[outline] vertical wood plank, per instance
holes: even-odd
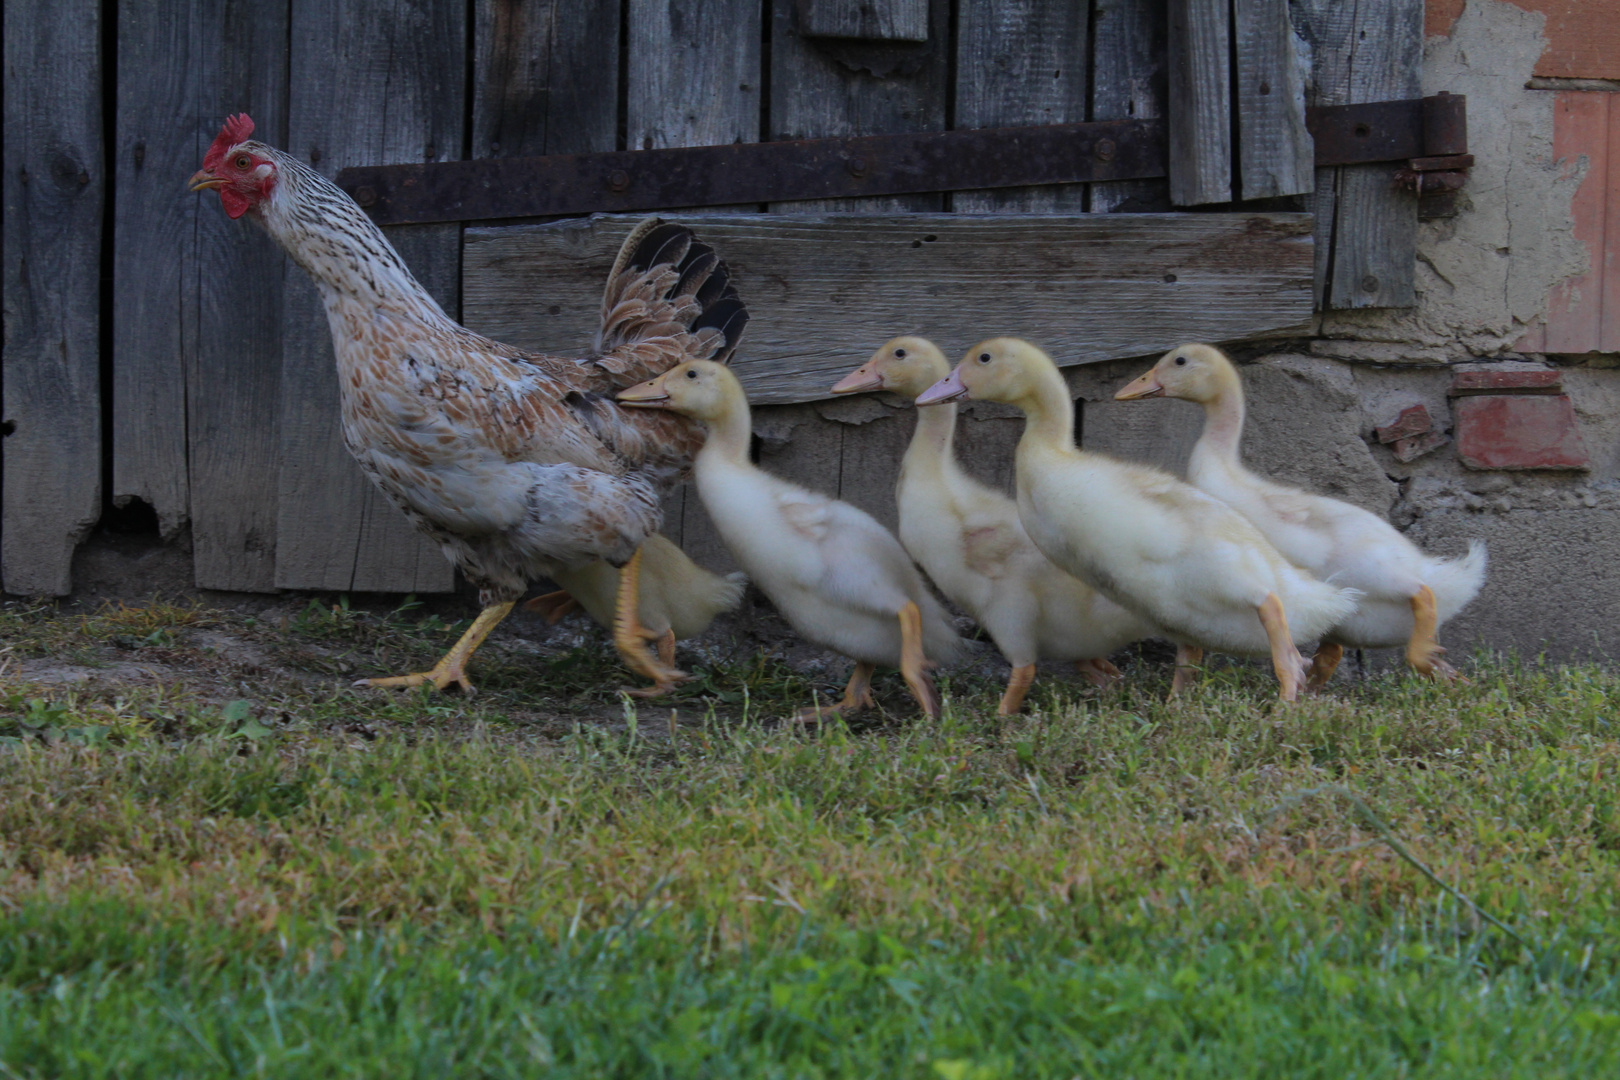
[[[1092,87],[1092,120],[1155,118],[1165,115],[1168,92],[1167,53],[1167,22],[1163,5],[1131,0],[1094,0]],[[1154,179],[1091,184],[1090,203],[1091,212],[1164,212],[1170,210],[1168,179]]]
[[[1614,250],[1619,244],[1609,244],[1609,225],[1615,225],[1615,239],[1620,242],[1620,108],[1615,107],[1612,94],[1608,94],[1607,125],[1602,146],[1594,146],[1586,152],[1593,157],[1601,152],[1605,158],[1603,184],[1604,190],[1602,235],[1594,247],[1593,268],[1600,278],[1599,287],[1602,311],[1598,336],[1591,349],[1608,352],[1620,351],[1620,251]],[[1583,239],[1581,225],[1577,217],[1576,236]],[[1555,158],[1558,140],[1555,123]],[[1582,188],[1592,183],[1589,176]]]
[[[196,585],[239,592],[274,589],[278,436],[277,414],[284,258],[262,231],[227,219],[214,196],[181,193],[175,181],[199,167],[226,114],[244,110],[254,117],[258,137],[279,145],[285,138],[287,6],[239,1],[119,6],[119,67],[114,265],[113,497],[151,502],[167,535],[190,520]],[[174,138],[177,117],[189,127],[186,138]]]
[[[15,427],[3,439],[3,487],[0,491],[0,588],[18,594],[61,595],[69,592],[73,549],[99,517],[101,498],[101,432],[99,310],[105,178],[101,97],[101,5],[93,0],[64,0],[50,4],[9,0],[4,4],[3,231],[3,298],[5,331],[0,419]]]
[[[289,151],[306,157],[327,176],[348,165],[460,158],[462,148],[466,6],[411,0],[292,0],[290,78]],[[283,336],[281,471],[276,582],[284,588],[433,592],[451,589],[454,576],[447,562],[366,479],[343,446],[335,371],[326,319],[313,286],[300,269],[288,267]],[[459,226],[455,225],[400,226],[387,231],[412,270],[453,316],[459,308]]]
[[[1615,179],[1610,170],[1609,140],[1611,120],[1610,94],[1603,92],[1560,92],[1555,103],[1554,156],[1572,170],[1584,159],[1587,171],[1570,202],[1575,236],[1587,249],[1590,259],[1588,271],[1558,285],[1549,299],[1544,346],[1546,352],[1583,353],[1597,349],[1602,336],[1607,276],[1606,223],[1610,189]]]
[[[1232,194],[1232,170],[1230,72],[1231,38],[1226,0],[1168,0],[1169,101],[1169,178],[1172,203],[1182,206],[1230,201]]]
[[[929,29],[929,0],[797,0],[800,22],[805,36],[901,41],[926,41]]]
[[[620,10],[619,0],[475,0],[473,103],[471,155],[474,159],[604,151],[616,149],[617,129]]]
[[[1233,0],[1239,145],[1239,173],[1243,200],[1307,193],[1314,187],[1314,143],[1305,126],[1304,87],[1287,0]]]
[[[1395,162],[1319,170],[1312,207],[1318,218],[1318,258],[1322,269],[1323,307],[1338,308],[1408,306],[1414,303],[1417,195],[1394,187]],[[1335,105],[1416,97],[1421,94],[1422,0],[1361,0],[1349,5],[1336,0],[1294,0],[1295,23],[1312,47],[1312,83],[1307,92],[1307,105]]]
[[[1088,6],[1066,0],[960,0],[958,10],[955,127],[968,129],[1020,125],[1084,122],[1088,84]],[[958,211],[1081,211],[1084,207],[1084,185],[1052,185],[1032,188],[953,192],[951,206]]]

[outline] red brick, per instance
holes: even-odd
[[[1532,393],[1555,394],[1561,390],[1561,371],[1545,369],[1527,369],[1522,371],[1510,370],[1482,370],[1462,371],[1456,374],[1449,392],[1452,396],[1492,393]]]
[[[1409,462],[1449,442],[1449,437],[1439,431],[1428,431],[1396,440],[1391,448],[1397,461]]]
[[[1390,424],[1375,429],[1375,433],[1381,443],[1388,444],[1430,431],[1434,426],[1425,406],[1418,404],[1402,410],[1396,420]]]
[[[1485,470],[1584,469],[1591,467],[1577,425],[1569,396],[1529,396],[1489,395],[1462,398],[1453,406],[1458,456],[1467,467]]]

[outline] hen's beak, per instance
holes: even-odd
[[[882,387],[882,376],[871,372],[868,365],[864,365],[847,375],[832,387],[830,392],[836,394],[847,394],[879,389]]]
[[[656,378],[633,386],[621,391],[615,395],[616,400],[622,404],[630,407],[655,408],[661,407],[669,402],[669,396],[664,384],[665,376],[662,375]]]
[[[1147,372],[1117,392],[1115,396],[1115,400],[1135,400],[1163,396],[1165,392],[1164,386],[1157,380],[1156,368]]]
[[[960,368],[956,368],[946,377],[937,382],[916,398],[915,404],[919,406],[938,404],[960,399],[965,400],[970,398],[969,390],[962,381]]]
[[[219,177],[204,169],[193,174],[188,182],[189,191],[213,190],[223,187],[226,182],[224,178]]]

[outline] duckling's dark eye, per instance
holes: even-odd
[[[987,353],[983,353],[979,355],[978,360],[981,364],[988,364],[991,360],[991,354]]]
[[[1177,357],[1175,361],[1177,366],[1185,366],[1187,362],[1186,357]]]
[[[900,348],[896,348],[893,353],[894,357],[898,359],[904,359],[907,355],[906,349]]]
[[[689,369],[687,373],[687,378],[690,379],[694,379],[694,380],[698,378],[698,372],[694,369]]]
[[[235,164],[237,168],[244,171],[250,168],[252,164],[252,160],[248,155],[244,154],[239,156],[236,160]]]

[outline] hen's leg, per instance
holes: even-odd
[[[1314,692],[1321,689],[1330,679],[1341,661],[1344,653],[1344,646],[1334,643],[1321,643],[1313,657],[1306,681],[1305,688],[1307,692]]]
[[[841,701],[831,706],[814,706],[799,711],[794,719],[801,723],[812,723],[871,707],[874,703],[870,685],[875,669],[875,665],[863,662],[857,662]]]
[[[1004,694],[1000,701],[997,712],[999,716],[1014,715],[1019,712],[1036,673],[1036,664],[1016,666],[1012,669]]]
[[[1123,673],[1106,658],[1099,657],[1079,660],[1076,665],[1082,677],[1093,686],[1105,688],[1123,681]]]
[[[565,590],[557,590],[531,599],[524,604],[524,609],[540,615],[552,626],[580,607],[579,602]]]
[[[689,676],[655,657],[648,648],[647,642],[660,636],[647,631],[639,619],[639,587],[643,550],[640,546],[621,570],[613,626],[614,643],[623,661],[634,671],[653,681],[653,686],[626,692],[639,697],[653,697],[666,693]]]
[[[1281,700],[1292,702],[1296,700],[1301,681],[1305,673],[1306,663],[1291,639],[1284,609],[1279,598],[1271,592],[1256,609],[1269,639],[1276,676],[1279,680]]]
[[[909,688],[925,714],[932,719],[938,719],[941,711],[941,701],[928,669],[934,666],[924,655],[921,612],[915,602],[908,602],[898,613],[902,635],[901,672]]]
[[[364,679],[356,681],[355,686],[392,687],[415,687],[429,682],[442,691],[453,682],[469,695],[474,694],[474,688],[466,676],[465,669],[467,662],[492,630],[513,608],[515,600],[487,606],[452,648],[430,671],[394,677]]]
[[[1201,647],[1190,645],[1178,645],[1170,697],[1176,697],[1190,687],[1197,677],[1199,667],[1203,660],[1204,651]]]
[[[1438,615],[1435,598],[1431,588],[1424,584],[1410,600],[1414,616],[1414,629],[1407,647],[1407,661],[1418,674],[1437,681],[1468,681],[1441,658],[1445,651],[1437,642]]]

